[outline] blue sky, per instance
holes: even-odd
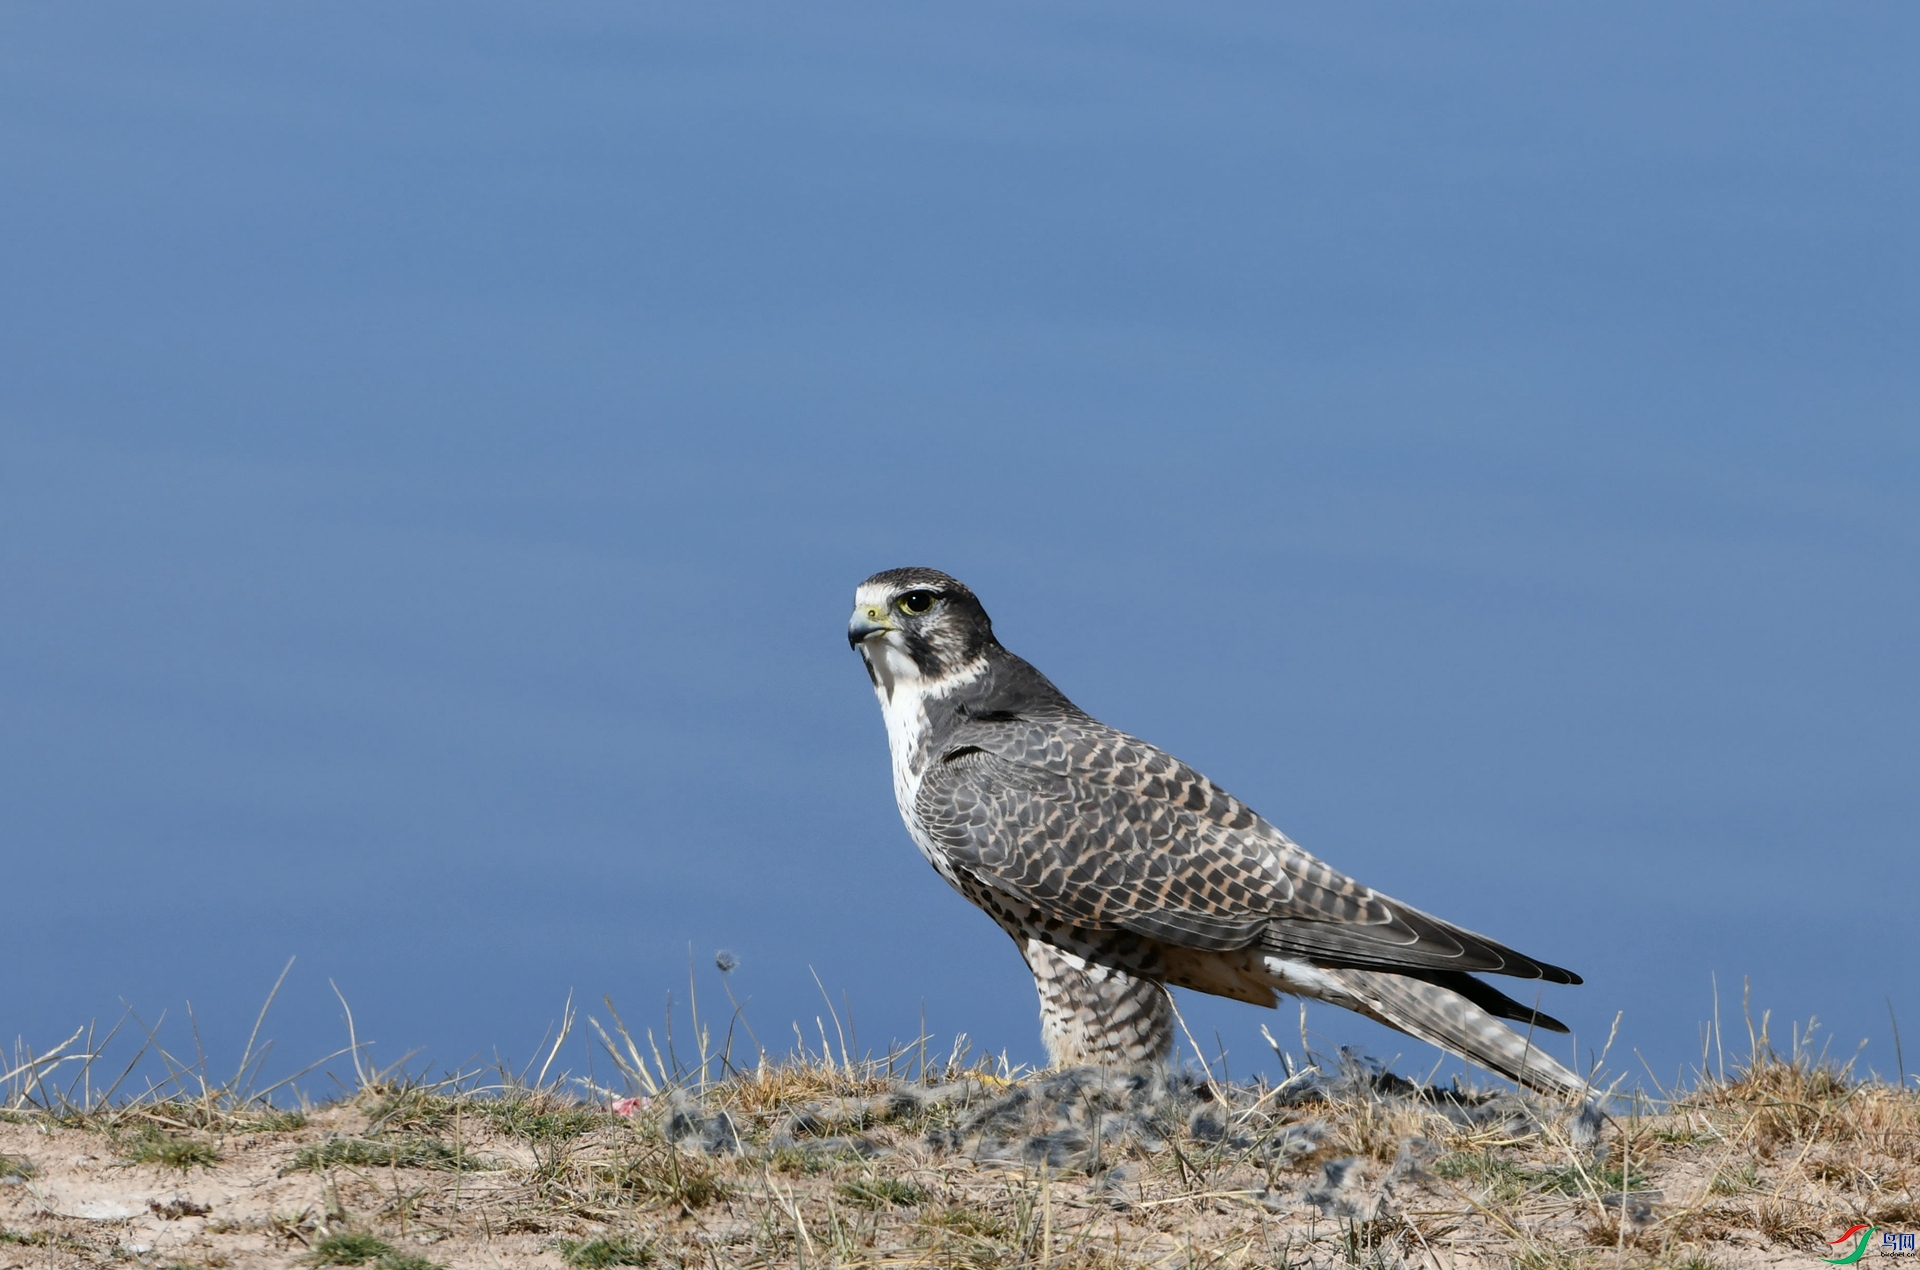
[[[280,964],[299,957],[270,1029],[291,1061],[343,1036],[330,978],[386,1056],[527,1055],[570,990],[647,1022],[723,946],[763,1039],[824,1011],[812,974],[851,1003],[864,1044],[931,1031],[1038,1059],[1032,988],[1010,943],[919,860],[893,810],[879,713],[842,633],[854,583],[881,567],[930,563],[972,583],[1008,643],[1094,713],[1186,757],[1339,868],[1588,978],[1543,1000],[1596,1048],[1612,1020],[1662,1080],[1695,1055],[1717,974],[1730,1020],[1743,975],[1778,1020],[1811,1016],[1891,1071],[1888,1002],[1920,1037],[1916,545],[1920,18],[1910,6],[561,5],[10,6],[0,25],[0,562],[7,935],[0,1032],[43,1044],[90,1017],[193,1006],[210,1050],[235,1054]],[[1248,1070],[1294,1016],[1186,997],[1187,1021]],[[1434,1051],[1318,1008],[1313,1028],[1424,1071]]]

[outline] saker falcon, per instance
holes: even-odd
[[[1533,1031],[1566,1032],[1565,1025],[1501,993],[1473,971],[1575,985],[1581,978],[1389,898],[1336,872],[1177,758],[1086,715],[1032,666],[1000,645],[979,599],[961,582],[934,569],[902,568],[876,574],[858,587],[847,637],[866,664],[886,721],[897,804],[913,840],[939,873],[1012,936],[1036,979],[1044,1043],[1055,1064],[1135,1064],[1165,1061],[1172,1051],[1174,1016],[1166,984],[1269,1006],[1280,992],[1345,1007],[1542,1091],[1580,1094],[1585,1083],[1534,1045]],[[1524,1036],[1500,1020],[1526,1025]]]

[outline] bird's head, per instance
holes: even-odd
[[[928,686],[974,665],[996,643],[989,618],[974,593],[961,582],[937,570],[913,567],[888,570],[874,575],[859,586],[847,632],[850,645],[861,654],[877,687],[890,698],[897,683],[911,680],[928,681]]]

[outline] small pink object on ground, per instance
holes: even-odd
[[[648,1106],[648,1099],[644,1097],[625,1097],[612,1102],[609,1109],[617,1116],[632,1118],[636,1111]]]

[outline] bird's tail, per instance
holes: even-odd
[[[1439,985],[1403,975],[1365,970],[1328,968],[1318,972],[1331,979],[1353,999],[1342,1003],[1394,1028],[1470,1060],[1515,1082],[1544,1093],[1583,1097],[1588,1084],[1538,1048],[1537,1033],[1520,1034],[1465,996]]]

